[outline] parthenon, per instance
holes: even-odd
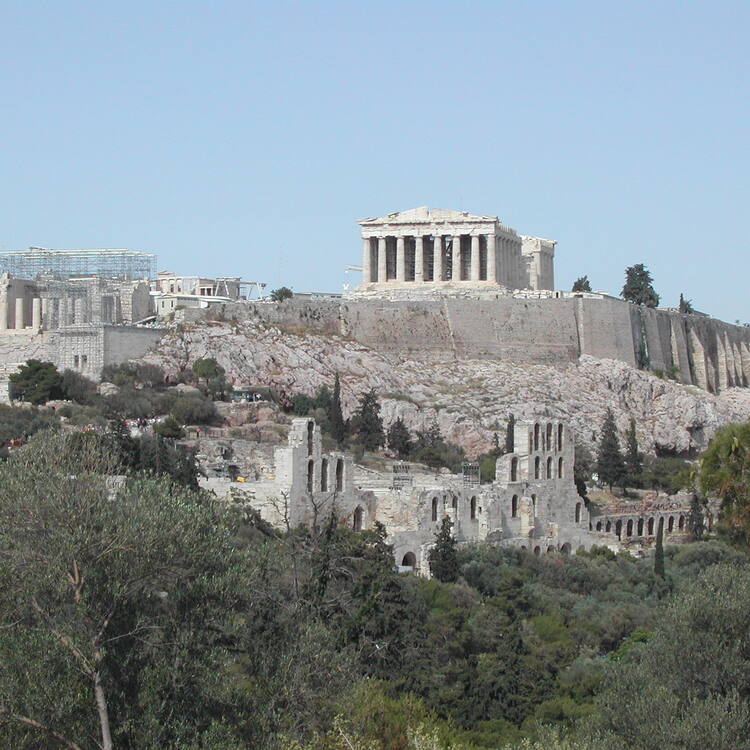
[[[362,257],[362,289],[427,284],[434,287],[449,286],[495,286],[510,289],[554,289],[554,241],[527,235],[518,235],[516,230],[502,224],[497,216],[476,215],[463,211],[419,207],[411,210],[391,213],[379,218],[360,219],[363,244]]]

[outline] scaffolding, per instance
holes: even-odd
[[[89,249],[59,250],[37,247],[31,247],[25,250],[0,252],[0,273],[9,273],[15,277],[32,280],[41,277],[64,279],[72,277],[92,276],[124,280],[151,279],[155,277],[156,269],[156,255],[139,251],[123,249]]]

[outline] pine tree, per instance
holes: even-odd
[[[374,451],[384,444],[385,438],[382,419],[380,415],[381,407],[377,399],[374,388],[360,397],[359,407],[355,413],[353,421],[355,430],[361,443],[365,450]]]
[[[399,459],[406,459],[410,454],[412,447],[411,435],[402,418],[398,417],[389,427],[387,435],[387,444],[389,449],[395,453]]]
[[[341,401],[340,377],[336,372],[332,398],[328,410],[329,426],[330,434],[339,446],[343,445],[346,434]]]
[[[591,292],[592,290],[590,283],[586,274],[585,276],[580,277],[573,283],[572,290],[574,292]]]
[[[596,470],[600,481],[608,485],[611,492],[613,486],[625,477],[625,463],[620,448],[616,425],[612,411],[608,408],[602,428],[598,449]]]
[[[694,311],[691,300],[685,299],[681,292],[679,300],[679,312],[686,314],[692,314]]]
[[[642,483],[641,479],[643,470],[643,457],[638,448],[635,419],[631,418],[629,428],[626,439],[625,465],[627,470],[627,477],[631,485],[638,488]]]
[[[660,297],[653,288],[653,281],[650,273],[643,264],[637,264],[625,270],[626,280],[621,294],[624,299],[633,303],[653,308],[658,306]]]
[[[663,542],[663,535],[664,519],[660,517],[659,521],[656,542],[654,566],[654,571],[656,575],[665,578],[665,566]]]
[[[442,519],[440,528],[435,537],[435,543],[428,555],[430,570],[433,577],[442,582],[451,583],[458,579],[459,571],[456,542],[451,532],[452,526],[451,520],[447,516]]]

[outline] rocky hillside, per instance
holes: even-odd
[[[692,386],[684,386],[635,369],[619,361],[582,357],[575,363],[557,367],[498,361],[449,359],[429,362],[391,358],[344,337],[280,328],[257,322],[227,323],[210,321],[175,327],[146,358],[174,375],[200,357],[214,357],[226,370],[228,378],[237,385],[267,385],[290,394],[300,391],[313,394],[321,384],[332,385],[335,372],[340,374],[345,411],[353,411],[360,393],[373,387],[380,395],[386,425],[400,415],[412,429],[421,429],[436,420],[447,437],[463,446],[471,457],[490,448],[495,431],[502,441],[508,413],[514,412],[519,418],[558,417],[569,421],[582,443],[593,443],[607,407],[612,407],[623,434],[632,415],[637,420],[641,450],[652,451],[657,447],[680,452],[703,449],[718,425],[750,419],[750,389],[731,388],[716,396]]]

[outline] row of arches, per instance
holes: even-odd
[[[432,522],[437,522],[439,517],[439,497],[433,496],[431,503],[431,518]],[[477,500],[476,496],[472,496],[469,501],[469,511],[471,520],[475,520],[477,516]],[[459,500],[458,496],[454,495],[451,501],[451,507],[457,514],[459,509]],[[446,506],[447,496],[443,495],[443,509],[445,510]]]
[[[648,518],[628,519],[624,524],[622,519],[618,519],[613,523],[611,519],[597,521],[595,528],[597,532],[613,533],[621,540],[624,531],[625,537],[633,537],[654,536],[661,525],[666,533],[674,533],[675,529],[682,534],[686,529],[686,517],[683,513],[677,516],[673,515],[657,517],[652,516]],[[709,529],[711,520],[709,517]]]
[[[552,457],[547,457],[545,467],[546,470],[543,472],[540,455],[534,458],[534,480],[546,479],[563,478],[565,469],[563,457],[559,457],[555,467]],[[516,457],[512,457],[510,467],[510,481],[515,482],[519,481],[519,459]],[[555,468],[556,468],[556,478],[555,475]]]
[[[563,441],[563,425],[558,423],[556,431],[552,423],[547,423],[543,434],[541,424],[537,423],[534,426],[533,433],[529,432],[529,453],[540,450],[545,451],[562,451]]]
[[[323,458],[321,462],[319,491],[323,492],[328,492],[331,485],[330,467],[328,458]],[[344,458],[337,458],[335,461],[335,470],[333,480],[333,487],[336,492],[343,492],[344,482]],[[311,458],[308,462],[307,473],[307,492],[312,494],[315,490],[315,461]]]

